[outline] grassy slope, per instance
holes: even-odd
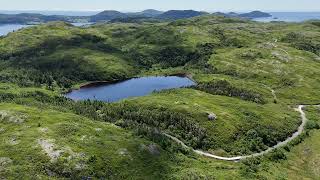
[[[224,23],[220,18],[205,18],[205,17],[174,24],[177,32],[182,38],[183,45],[193,47],[200,43],[222,43],[216,34],[219,30],[223,30],[227,39],[237,39],[233,42],[238,42],[243,48],[233,47],[214,48],[215,52],[210,58],[209,63],[218,71],[207,74],[200,70],[196,70],[191,67],[168,69],[160,69],[156,68],[145,74],[168,74],[178,72],[183,72],[192,74],[195,81],[200,82],[206,82],[214,80],[227,80],[237,87],[253,90],[261,93],[268,101],[267,105],[263,105],[252,104],[247,107],[248,103],[231,98],[227,98],[219,96],[214,96],[204,93],[200,93],[196,91],[179,90],[171,93],[154,94],[150,96],[131,100],[133,101],[145,104],[158,104],[192,114],[208,131],[217,142],[216,146],[228,151],[236,147],[240,148],[243,144],[234,143],[232,148],[223,146],[227,143],[239,142],[237,135],[243,136],[244,132],[253,127],[245,125],[250,121],[246,119],[259,119],[259,124],[265,124],[264,130],[270,131],[279,134],[271,136],[278,136],[284,132],[294,131],[300,121],[297,113],[294,113],[289,105],[309,103],[318,103],[320,96],[315,89],[319,89],[320,76],[318,68],[320,64],[319,57],[312,53],[295,49],[291,44],[282,42],[281,39],[288,33],[293,31],[300,32],[304,32],[313,37],[315,41],[319,41],[319,30],[314,26],[307,23],[301,24],[292,24],[240,22]],[[213,112],[218,114],[218,122],[211,122],[207,120],[205,112]],[[273,98],[271,94],[271,88],[276,91],[278,105],[273,104]],[[248,112],[258,114],[258,117],[245,117]],[[235,128],[238,126],[242,128]]]
[[[317,93],[312,90],[319,88],[319,72],[317,68],[319,65],[319,61],[315,59],[317,57],[308,53],[299,51],[289,47],[285,49],[281,48],[281,43],[275,43],[278,47],[260,50],[251,48],[249,49],[238,49],[219,52],[211,58],[211,62],[215,67],[227,70],[232,70],[238,72],[243,78],[234,77],[232,78],[238,81],[245,80],[245,82],[253,82],[257,84],[253,86],[261,86],[261,84],[265,84],[277,91],[278,97],[279,99],[291,104],[294,103],[317,103],[319,98]],[[246,59],[239,61],[239,54],[247,52],[250,50],[265,53],[265,57],[251,60],[246,60]],[[295,83],[291,86],[283,86],[283,80],[289,80]],[[279,57],[271,56],[276,53],[276,54],[280,53]],[[285,58],[283,60],[277,58]],[[291,96],[294,95],[294,98]]]
[[[68,24],[60,22],[57,22],[28,28],[18,31],[0,39],[0,53],[2,57],[9,60],[2,62],[1,66],[6,67],[1,70],[0,75],[4,76],[4,74],[12,79],[23,76],[20,72],[27,71],[32,80],[42,74],[47,74],[57,81],[65,78],[74,84],[88,81],[101,80],[111,80],[125,79],[134,75],[138,72],[135,63],[127,59],[114,48],[105,43],[105,36],[98,36],[92,31],[80,28],[74,27]]]
[[[25,117],[23,122],[12,122],[8,117],[1,120],[1,141],[4,142],[1,146],[0,155],[1,159],[4,163],[1,164],[0,173],[2,177],[23,178],[45,178],[49,174],[53,174],[52,179],[61,178],[71,176],[79,176],[108,177],[116,179],[129,177],[135,179],[181,179],[192,178],[247,179],[248,177],[241,175],[241,164],[236,163],[219,161],[190,155],[186,156],[179,153],[170,154],[159,147],[160,155],[151,154],[143,145],[149,146],[152,143],[136,136],[111,124],[93,121],[70,113],[63,113],[45,108],[36,108],[18,105],[1,103],[0,106],[1,113],[9,111],[10,117]],[[317,168],[314,164],[317,160],[319,152],[318,145],[318,130],[311,132],[310,137],[306,138],[304,142],[291,149],[291,152],[286,153],[288,160],[278,162],[270,162],[266,160],[263,167],[259,172],[259,177],[300,179],[300,177],[310,177],[311,179],[319,176]],[[44,139],[54,144],[54,150],[65,150],[57,163],[49,162],[50,159],[38,144],[37,139]],[[319,109],[312,108],[308,110],[307,115],[309,119],[314,121],[319,122]],[[82,164],[83,169],[78,170],[79,164]]]
[[[37,66],[41,67],[51,65],[55,68],[55,72],[58,71],[68,76],[75,76],[79,75],[81,78],[82,74],[89,79],[79,79],[79,81],[85,82],[89,80],[115,80],[133,76],[136,72],[136,71],[131,63],[125,60],[120,56],[116,54],[109,53],[105,53],[100,51],[83,48],[74,47],[76,48],[68,48],[66,49],[62,48],[47,56],[37,59]],[[55,67],[56,64],[62,63],[66,64],[60,67]]]
[[[245,145],[244,135],[247,131],[258,126],[270,134],[269,139],[285,137],[296,129],[300,121],[297,114],[288,105],[303,103],[319,103],[319,94],[315,89],[320,89],[319,57],[313,53],[299,50],[293,47],[291,43],[280,41],[288,32],[302,32],[315,41],[319,42],[319,27],[308,23],[293,24],[285,23],[258,23],[213,17],[202,17],[170,23],[144,24],[116,24],[98,25],[85,29],[73,27],[62,23],[52,23],[25,29],[0,39],[0,54],[13,54],[41,47],[43,43],[58,41],[65,42],[88,34],[100,37],[103,45],[112,45],[113,50],[97,48],[93,43],[82,39],[81,43],[76,45],[62,44],[40,55],[34,55],[30,58],[17,58],[8,62],[1,62],[2,69],[0,75],[16,72],[21,73],[21,69],[35,68],[45,72],[53,65],[49,70],[54,73],[61,74],[74,80],[73,85],[84,81],[121,79],[134,76],[139,74],[158,75],[180,72],[191,74],[197,82],[205,82],[224,79],[230,82],[237,87],[254,90],[261,93],[269,102],[264,106],[230,97],[216,96],[194,90],[184,89],[153,94],[149,96],[128,100],[135,103],[169,107],[193,116],[198,123],[207,130],[216,143],[211,149],[219,154],[225,154],[225,150],[234,154],[243,153],[241,147]],[[222,162],[177,155],[173,161],[167,159],[173,158],[164,151],[161,156],[151,160],[150,169],[143,165],[149,156],[144,154],[133,162],[139,165],[130,164],[125,165],[114,154],[117,150],[108,151],[96,144],[89,146],[79,146],[79,135],[88,133],[94,137],[97,132],[91,132],[81,126],[79,133],[70,135],[66,140],[59,141],[61,147],[68,146],[79,151],[86,151],[92,153],[103,150],[110,154],[111,168],[113,173],[117,172],[115,167],[127,167],[125,172],[117,174],[127,176],[126,172],[139,172],[136,178],[164,177],[189,178],[193,172],[200,176],[228,178],[237,176],[239,169],[239,165]],[[193,51],[199,43],[225,44],[214,48],[215,52],[207,62],[217,70],[208,73],[189,64],[183,67],[171,68],[162,68],[158,65],[153,65],[153,69],[143,69],[125,55],[134,51],[152,58],[154,52],[166,46],[180,46]],[[132,149],[132,153],[140,156],[137,151],[138,143],[129,143],[127,139],[143,143],[150,143],[128,134],[103,123],[93,123],[78,116],[56,112],[49,110],[43,110],[44,114],[36,115],[35,109],[5,104],[1,108],[25,111],[34,119],[39,117],[48,120],[41,127],[45,126],[52,127],[52,134],[48,134],[48,138],[63,139],[56,126],[62,121],[68,127],[80,118],[82,123],[91,128],[102,126],[104,138],[109,133],[115,133],[119,141],[113,142],[97,137],[97,141],[117,147],[122,142],[127,149]],[[40,150],[27,143],[27,139],[22,139],[21,144],[25,143],[26,147],[14,146],[6,147],[14,150],[31,153],[33,157],[41,157],[35,161],[42,165],[47,158]],[[0,93],[21,93],[39,90],[54,94],[46,90],[32,87],[23,88],[11,83],[1,83]],[[277,164],[285,173],[289,166],[297,167],[301,164],[294,153],[302,152],[303,145],[299,145],[288,156],[290,163]],[[38,122],[32,122],[31,132],[27,128],[26,138],[30,138],[33,142],[43,134],[37,130]],[[305,144],[317,152],[317,143],[310,145],[316,138],[318,133],[314,131],[312,137],[306,140]],[[206,112],[215,112],[219,117],[215,123],[207,120]],[[17,170],[6,172],[5,176],[15,176],[20,168],[34,168],[17,164]],[[273,98],[268,87],[275,88],[279,104],[273,104]],[[313,173],[309,172],[309,168],[303,168],[301,174],[306,177],[318,177]],[[16,131],[9,132],[1,138],[15,137],[24,138],[16,135]],[[260,173],[266,176],[282,176],[280,171],[274,174]],[[6,124],[7,128],[20,129],[19,125]],[[42,166],[35,174],[45,175]],[[218,33],[222,30],[225,36],[222,40]],[[162,168],[165,173],[159,174],[158,168]],[[88,167],[91,168],[102,165],[98,163]],[[207,166],[214,170],[206,172]],[[103,158],[103,154],[98,154],[98,158]],[[30,161],[22,161],[29,165]],[[20,66],[16,67],[17,59]],[[65,168],[64,164],[58,167]],[[55,165],[45,164],[51,167]],[[23,170],[28,175],[27,170]]]
[[[75,29],[68,25],[68,24],[60,22],[56,22],[58,23],[49,23],[45,25],[39,26],[35,26],[23,29],[10,34],[5,37],[1,39],[0,45],[1,49],[1,53],[14,53],[19,51],[23,51],[27,49],[34,48],[38,48],[38,46],[42,44],[46,41],[51,40],[71,39],[76,33],[80,33],[81,29]]]
[[[137,137],[126,131],[111,124],[97,122],[69,113],[63,113],[46,109],[40,109],[18,105],[1,103],[0,106],[0,114],[6,112],[10,114],[0,121],[1,127],[0,136],[2,142],[0,146],[0,159],[2,162],[0,168],[0,176],[14,178],[44,178],[51,173],[53,179],[65,178],[70,176],[75,177],[107,177],[111,179],[125,179],[129,178],[136,179],[177,179],[186,178],[190,176],[199,177],[232,177],[237,172],[238,166],[234,164],[199,158],[189,158],[181,154],[170,154],[158,147],[159,154],[155,153],[148,149],[152,143],[142,138]],[[54,151],[64,151],[58,159],[58,161],[50,161],[50,158],[41,147],[38,142],[39,139],[45,140],[52,144]],[[9,117],[20,117],[24,121],[16,122],[12,122]],[[211,172],[203,171],[207,166],[215,170]],[[226,176],[226,171],[230,174]]]
[[[9,157],[13,162],[6,167],[5,171],[1,172],[3,177],[26,177],[36,175],[42,177],[46,176],[46,170],[57,171],[56,173],[61,175],[64,170],[70,173],[74,176],[93,176],[97,177],[101,176],[118,177],[128,177],[134,175],[131,173],[135,172],[136,178],[143,178],[152,176],[156,177],[162,174],[155,174],[151,169],[162,169],[164,172],[168,170],[161,162],[161,158],[168,158],[168,155],[160,156],[151,155],[147,150],[141,147],[150,143],[134,136],[114,126],[105,123],[93,122],[87,119],[71,114],[58,112],[49,110],[29,108],[10,104],[1,104],[0,108],[2,112],[7,111],[13,114],[17,114],[21,113],[27,117],[24,123],[14,123],[3,120],[1,122],[3,131],[1,133],[2,141],[6,143],[1,143],[1,157]],[[49,162],[49,158],[45,154],[37,142],[38,138],[54,142],[54,149],[65,151],[57,164]],[[75,170],[76,165],[82,164],[84,168],[79,170]],[[17,144],[11,143],[13,138]],[[127,169],[124,171],[120,170],[123,168]],[[67,161],[68,157],[72,159]]]
[[[167,91],[140,98],[134,98],[130,101],[137,103],[167,107],[189,114],[194,117],[201,126],[207,129],[209,136],[213,138],[215,143],[213,150],[216,149],[223,149],[229,152],[236,153],[236,152],[247,153],[242,148],[245,134],[252,129],[256,129],[256,131],[265,130],[272,136],[282,137],[285,138],[291,131],[295,131],[296,127],[300,122],[298,114],[288,107],[275,104],[259,105],[234,98],[219,96],[215,96],[199,91],[188,89],[180,89],[182,90]],[[208,120],[207,113],[212,113],[212,112],[216,114],[218,118],[214,121]],[[261,126],[261,129],[260,129],[256,126]]]
[[[45,93],[51,95],[57,95],[54,92],[46,90],[45,88],[41,88],[37,87],[38,88],[32,87],[25,87],[23,88],[18,86],[18,85],[11,83],[0,83],[0,93],[3,94],[7,93],[10,94],[14,94],[14,95],[33,92],[37,91]]]
[[[267,171],[261,170],[260,174],[266,177],[271,177],[279,179],[320,179],[320,171],[319,167],[320,157],[320,145],[319,141],[320,135],[320,130],[312,130],[307,138],[300,144],[292,148],[290,152],[287,152],[287,160],[276,163],[271,163],[267,165],[268,167]],[[318,123],[320,122],[320,109],[313,107],[314,108],[308,107],[307,110],[307,118]]]

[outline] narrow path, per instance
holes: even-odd
[[[261,84],[268,89],[269,90],[270,90],[272,95],[275,102],[278,101],[277,94],[276,96],[276,91],[270,87],[264,84]]]
[[[306,117],[305,113],[303,110],[304,107],[309,106],[313,106],[320,107],[320,105],[299,105],[297,109],[294,109],[299,112],[302,120],[302,122],[298,129],[292,136],[288,138],[284,141],[280,142],[274,146],[272,147],[270,147],[266,150],[259,153],[257,153],[250,155],[245,156],[229,157],[225,157],[219,156],[209,153],[205,152],[201,150],[194,150],[193,148],[189,147],[186,145],[180,140],[168,134],[164,133],[164,135],[171,139],[185,148],[190,149],[195,153],[203,156],[220,160],[229,161],[237,161],[248,158],[252,157],[256,157],[264,155],[276,149],[284,146],[296,138],[301,134],[303,133],[304,129],[305,126],[308,120]]]

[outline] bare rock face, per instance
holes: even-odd
[[[100,128],[96,128],[94,129],[98,132],[101,132],[103,130]]]
[[[146,152],[152,155],[157,156],[161,154],[160,149],[156,144],[144,145],[146,144],[141,144],[140,147],[140,151]]]
[[[0,111],[0,121],[7,121],[5,122],[20,124],[24,122],[27,117],[25,115],[13,113],[8,111]]]
[[[217,119],[217,118],[216,114],[212,113],[208,113],[208,120],[212,120],[213,121]]]
[[[272,57],[280,60],[284,62],[289,62],[291,59],[290,55],[284,50],[280,51],[282,52],[278,51],[274,51],[271,53]]]
[[[57,160],[64,151],[60,150],[57,150],[55,146],[55,144],[53,144],[53,141],[55,140],[48,140],[42,139],[38,139],[37,141],[38,143],[50,158],[51,159],[51,163],[52,162],[58,161]]]
[[[158,146],[154,144],[150,144],[148,147],[148,152],[149,150],[150,154],[155,155],[160,155],[160,151],[158,147],[156,147]]]
[[[0,157],[0,172],[5,171],[3,170],[7,170],[6,169],[9,165],[10,164],[13,162],[12,159],[11,159],[7,157]],[[0,176],[0,179],[2,180],[3,179],[7,179]]]
[[[8,164],[12,162],[12,160],[10,158],[6,157],[0,157],[0,167],[6,166]]]
[[[126,156],[129,155],[129,151],[125,148],[122,148],[118,150],[118,154],[122,156]]]
[[[10,114],[6,111],[0,111],[0,119],[3,120],[5,119],[3,118],[5,118]]]
[[[15,137],[12,138],[7,140],[7,143],[11,145],[18,145],[20,143],[19,139],[18,141]]]

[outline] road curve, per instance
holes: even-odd
[[[308,120],[306,117],[305,113],[303,110],[304,107],[309,106],[313,106],[320,107],[320,105],[299,105],[295,110],[299,112],[302,120],[302,122],[297,131],[290,137],[289,137],[284,141],[280,142],[274,146],[273,147],[269,147],[267,150],[257,153],[245,156],[227,157],[218,156],[201,150],[194,150],[193,148],[189,147],[186,145],[180,140],[168,134],[164,133],[164,135],[171,139],[185,148],[190,149],[195,153],[199,155],[203,156],[220,160],[229,161],[240,161],[240,160],[252,157],[256,157],[261,156],[270,152],[273,151],[273,150],[284,146],[296,138],[301,134],[303,133],[304,129],[305,126]]]

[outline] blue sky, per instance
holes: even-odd
[[[147,9],[157,9],[161,10],[178,9],[190,9],[212,11],[244,11],[253,10],[276,11],[320,11],[320,0],[0,0],[0,9],[3,10],[63,10],[84,11],[108,10],[133,11]]]

